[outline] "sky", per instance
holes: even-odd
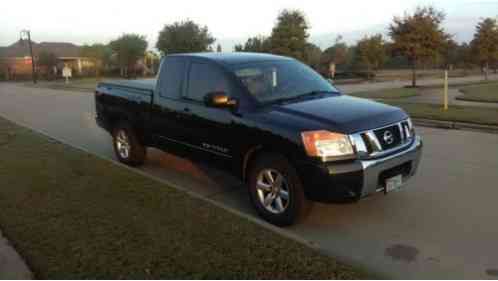
[[[183,20],[190,19],[202,25],[207,25],[211,33],[222,46],[224,51],[231,51],[236,43],[243,43],[248,37],[256,35],[269,35],[279,13],[284,9],[298,9],[304,12],[310,25],[310,40],[322,48],[330,46],[339,34],[343,36],[345,41],[350,44],[367,34],[378,33],[386,33],[389,24],[394,16],[401,16],[406,12],[412,12],[417,6],[432,5],[446,13],[447,17],[444,26],[458,42],[471,40],[477,22],[484,17],[498,17],[498,0],[379,0],[373,1],[363,0],[329,1],[307,0],[248,0],[242,1],[230,0],[197,1],[191,0],[169,1],[136,0],[132,1],[124,0],[87,0],[83,1],[55,0],[48,1],[34,0],[3,0],[0,6],[0,46],[6,46],[18,40],[20,30],[25,29],[31,30],[33,40],[37,42],[49,41],[70,42],[78,44],[102,42],[106,43],[124,33],[138,33],[146,36],[150,49],[154,48],[158,33],[164,25]]]

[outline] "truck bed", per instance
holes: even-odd
[[[133,124],[143,129],[148,119],[150,108],[152,104],[155,87],[155,79],[144,79],[142,80],[119,80],[102,82],[97,85],[95,98],[97,118],[97,122],[103,127],[111,131],[113,119],[124,119],[133,120]]]
[[[110,91],[117,91],[121,90],[126,91],[130,91],[138,94],[151,95],[155,88],[156,83],[156,79],[142,79],[138,80],[117,80],[105,81],[98,84],[97,89],[98,90],[104,93],[109,94]]]
[[[129,102],[133,103],[142,104],[151,104],[156,81],[155,79],[143,79],[139,80],[118,80],[108,81],[102,82],[97,85],[96,91],[102,94],[112,97],[119,98],[123,98]]]

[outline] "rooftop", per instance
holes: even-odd
[[[71,43],[59,42],[45,42],[37,43],[33,41],[32,42],[34,56],[38,55],[42,51],[53,53],[58,57],[80,57],[80,47],[76,45]],[[11,45],[6,47],[0,47],[0,57],[22,57],[29,56],[29,51],[28,42],[19,40]]]

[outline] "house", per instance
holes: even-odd
[[[67,65],[73,69],[73,73],[77,74],[81,74],[87,69],[94,67],[94,64],[91,59],[82,57],[80,56],[81,47],[71,43],[57,42],[45,42],[37,43],[32,41],[33,53],[36,62],[40,53],[43,52],[53,53],[57,57],[58,61],[57,69],[59,76],[64,65]],[[20,40],[9,46],[5,47],[0,47],[0,71],[8,80],[31,77],[32,67],[32,60],[30,54],[28,42]],[[37,68],[37,72],[41,74],[46,73],[48,70],[36,64]]]

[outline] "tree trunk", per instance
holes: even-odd
[[[412,66],[412,86],[414,89],[417,85],[417,77],[416,72],[417,64],[415,60],[414,59]]]
[[[485,71],[484,69],[485,78],[486,82],[488,80],[489,70],[489,62],[486,62],[485,65]]]

